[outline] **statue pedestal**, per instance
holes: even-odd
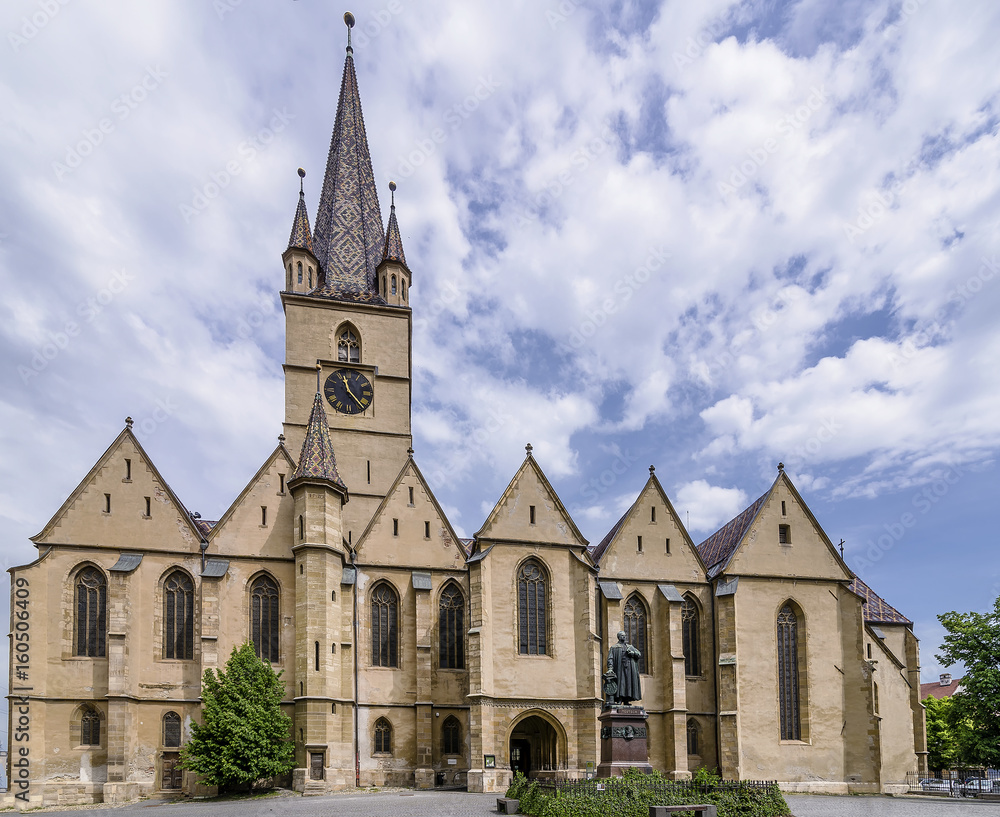
[[[647,717],[644,707],[630,706],[613,706],[600,714],[601,761],[596,770],[597,778],[604,778],[623,775],[628,768],[635,768],[645,773],[652,773],[652,768],[648,762]]]

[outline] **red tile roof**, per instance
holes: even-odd
[[[941,684],[939,680],[927,683],[921,683],[920,688],[920,700],[924,700],[928,697],[939,699],[950,697],[959,690],[964,679],[953,679],[949,684]]]

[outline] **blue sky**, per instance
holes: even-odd
[[[697,543],[767,489],[780,461],[854,570],[917,626],[925,681],[937,677],[938,612],[987,608],[1000,591],[994,522],[1000,418],[998,119],[1000,7],[986,3],[897,2],[465,3],[354,2],[356,65],[384,218],[392,178],[406,255],[414,274],[414,445],[418,462],[460,533],[475,532],[522,460],[527,441],[586,536],[596,544],[640,490],[652,464]],[[132,415],[148,453],[186,505],[209,519],[221,515],[276,443],[283,414],[283,319],[277,294],[302,165],[309,211],[314,217],[344,61],[343,9],[318,0],[84,3],[10,0],[0,13],[0,268],[4,297],[0,303],[0,542],[6,566],[34,558],[30,542]]]

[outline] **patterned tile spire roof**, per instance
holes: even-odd
[[[405,268],[406,262],[397,220],[395,211],[394,194],[396,187],[395,182],[390,182],[389,186],[392,197],[390,216],[386,232],[385,244],[382,258],[385,260],[396,261],[401,263]]]
[[[379,301],[375,273],[384,253],[384,237],[380,209],[371,162],[353,57],[353,48],[348,44],[339,100],[313,237],[314,253],[320,265],[322,283],[313,294],[345,300]]]
[[[855,574],[848,588],[862,599],[864,621],[869,624],[910,624],[914,623],[886,602]]]
[[[311,232],[304,194],[304,186],[303,182],[305,175],[305,170],[299,167],[298,172],[300,179],[300,195],[291,231],[288,249],[304,249],[314,254]]]
[[[337,469],[333,447],[330,439],[328,422],[321,394],[317,391],[314,401],[297,467],[289,483],[299,479],[320,480],[333,484],[332,486],[346,494],[347,489],[341,478]]]

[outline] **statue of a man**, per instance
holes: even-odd
[[[609,704],[628,704],[641,699],[640,678],[639,666],[638,662],[641,655],[636,647],[627,643],[625,632],[618,632],[617,637],[618,643],[608,650],[606,678],[610,679],[614,675],[617,688],[610,697]]]

